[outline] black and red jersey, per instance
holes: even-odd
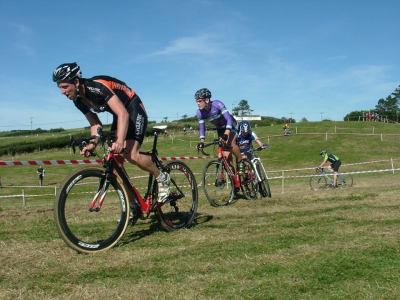
[[[88,113],[89,111],[96,112],[102,112],[106,111],[112,113],[113,113],[107,104],[108,100],[114,95],[117,95],[120,100],[121,100],[125,107],[127,107],[135,95],[135,91],[126,85],[126,83],[110,76],[100,75],[88,79],[84,78],[82,81],[85,90],[84,92],[84,96],[79,96],[74,102],[75,106],[84,114]]]

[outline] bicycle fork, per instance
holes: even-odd
[[[92,212],[99,212],[103,204],[109,185],[109,182],[107,178],[105,177],[103,178],[102,178],[100,182],[98,191],[97,192],[91,201],[89,205],[89,211]]]

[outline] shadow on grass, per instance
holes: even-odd
[[[119,246],[123,246],[128,244],[139,240],[157,232],[161,231],[165,231],[161,226],[158,219],[156,215],[152,214],[149,218],[150,221],[145,225],[140,225],[141,227],[146,225],[149,227],[146,229],[136,230],[124,236],[119,243]],[[193,228],[200,225],[208,222],[212,220],[214,216],[207,214],[197,213],[193,221],[193,222],[189,228]]]

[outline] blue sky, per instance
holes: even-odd
[[[193,94],[198,88],[207,87],[213,92],[213,98],[222,100],[230,110],[242,99],[246,99],[256,114],[267,116],[314,120],[325,118],[340,120],[350,111],[374,108],[379,98],[388,96],[399,84],[400,56],[399,19],[400,1],[394,0],[371,1],[271,0],[207,0],[79,1],[33,1],[29,0],[9,1],[1,0],[0,5],[0,34],[1,38],[0,57],[0,103],[1,107],[0,130],[40,128],[71,128],[87,126],[87,121],[68,99],[61,95],[51,79],[52,69],[64,62],[79,62],[85,77],[104,74],[119,78],[134,88],[145,104],[150,120],[175,119],[184,115],[193,116],[196,110]],[[102,113],[103,122],[111,121],[111,117]]]

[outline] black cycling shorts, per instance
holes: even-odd
[[[336,161],[331,164],[331,168],[336,172],[338,172],[339,168],[341,164],[341,162],[342,161],[338,160]]]
[[[231,127],[229,137],[225,147],[224,146],[224,151],[230,151],[232,147],[229,145],[231,145],[233,140],[237,134],[236,129]],[[220,138],[224,136],[225,128],[218,128],[217,131],[218,137]]]
[[[144,139],[148,121],[148,118],[141,100],[136,94],[130,102],[126,108],[129,114],[129,124],[127,134],[125,140],[135,140],[142,144]],[[117,128],[117,118],[114,114],[114,117],[111,129],[114,132]]]

